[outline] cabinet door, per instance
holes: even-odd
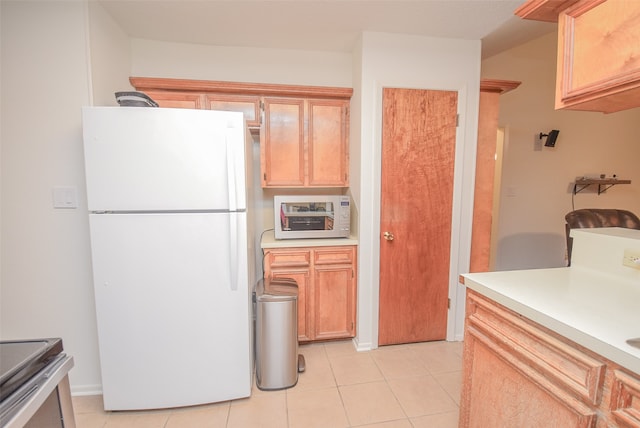
[[[314,336],[316,340],[355,337],[356,288],[355,283],[355,247],[328,247],[314,249],[313,308],[315,321],[314,326]]]
[[[636,58],[640,52],[640,46],[637,42],[640,37],[640,26],[636,24],[640,18],[640,1],[604,1],[582,0],[561,13],[558,20],[558,51],[556,97],[556,108],[611,112],[637,107],[640,103],[640,65]]]
[[[261,155],[262,187],[300,187],[305,184],[304,175],[304,100],[300,99],[270,98],[264,98],[264,118],[260,133],[261,143]]]
[[[612,387],[604,389],[611,391],[611,415],[617,426],[640,427],[640,414],[638,411],[638,404],[640,401],[640,377],[634,376],[622,370],[618,369],[613,371]]]
[[[308,185],[323,187],[348,186],[348,167],[349,163],[348,154],[348,125],[349,121],[348,114],[349,101],[341,100],[308,100]]]
[[[207,94],[205,97],[207,108],[212,110],[233,111],[243,113],[248,127],[256,128],[260,126],[260,117],[259,110],[260,98],[256,96],[230,95],[228,94]]]
[[[310,265],[311,263],[309,250],[305,250],[286,249],[284,250],[269,250],[266,255],[265,272],[265,277],[270,278],[290,278],[296,280],[298,287],[298,341],[308,341],[313,340],[313,334],[311,327],[313,324],[313,314],[311,300],[312,296],[310,291],[311,283]]]
[[[200,109],[204,108],[203,95],[195,93],[183,92],[178,92],[160,91],[156,92],[152,91],[145,91],[146,94],[159,104],[160,107],[173,108],[179,108]]]
[[[605,363],[599,360],[544,330],[521,316],[479,295],[471,290],[467,290],[463,384],[460,407],[460,427],[559,427],[594,428],[598,417],[595,407],[600,401],[600,389],[604,381]]]

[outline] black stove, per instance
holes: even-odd
[[[61,338],[52,338],[50,339],[27,340],[17,341],[0,341],[0,402],[10,395],[33,376],[53,361],[61,354],[63,349]]]
[[[64,377],[65,393],[68,388],[68,379],[65,375],[73,365],[73,360],[63,352],[62,338],[46,338],[44,339],[0,341],[0,426],[24,426],[30,417],[38,413],[38,408],[47,397],[55,390],[56,399],[60,396],[58,392],[58,384]],[[38,422],[41,418],[28,426],[43,426]],[[62,421],[61,415],[55,415],[54,420]]]

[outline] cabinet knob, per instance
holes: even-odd
[[[393,241],[394,239],[394,235],[392,233],[385,231],[383,236],[385,237],[383,238],[389,241]]]

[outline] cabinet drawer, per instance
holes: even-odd
[[[310,266],[310,251],[301,251],[298,250],[294,251],[286,251],[268,252],[268,264],[271,269],[298,267],[306,267]]]
[[[581,397],[590,404],[597,405],[600,399],[599,392],[604,380],[606,363],[595,358],[568,344],[509,310],[481,297],[475,293],[469,291],[467,308],[468,314],[466,332],[493,350],[498,355],[517,369],[527,372],[529,377],[542,379],[541,384],[546,384],[551,391],[566,390]]]
[[[337,248],[333,247],[329,249],[316,249],[314,252],[314,265],[335,264],[352,264],[354,257],[354,251],[353,247],[348,246],[346,247],[339,247]]]
[[[619,370],[614,370],[614,379],[612,389],[611,408],[614,420],[621,426],[640,427],[640,379]]]

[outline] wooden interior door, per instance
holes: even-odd
[[[445,339],[447,322],[453,181],[457,112],[457,92],[449,91],[384,88],[383,94],[380,265],[379,345],[406,343]]]

